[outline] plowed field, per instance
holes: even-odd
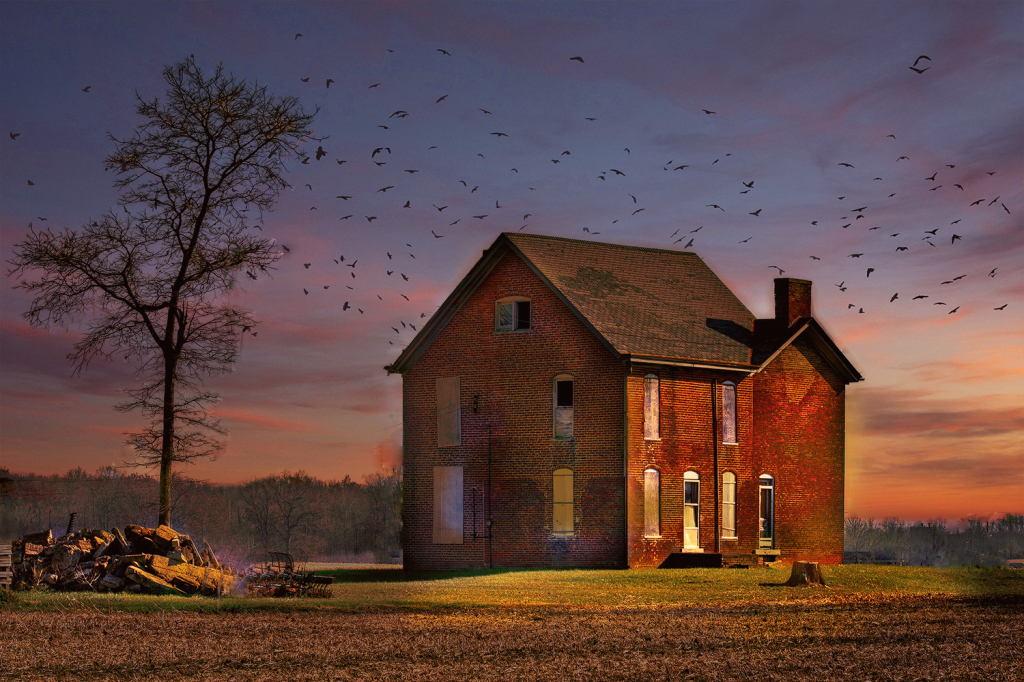
[[[287,613],[200,613],[169,610],[159,613],[101,613],[92,605],[61,611],[0,610],[0,678],[20,680],[502,680],[738,680],[967,680],[1024,680],[1024,599],[1018,596],[993,597],[876,595],[865,597],[820,595],[798,600],[720,605],[625,608],[537,607],[359,611],[329,610]]]

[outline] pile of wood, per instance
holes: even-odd
[[[118,592],[124,590],[137,592],[217,595],[232,588],[233,572],[220,564],[208,544],[201,552],[189,536],[178,533],[164,525],[154,528],[126,525],[123,532],[117,528],[107,531],[86,529],[54,539],[50,530],[30,534],[12,543],[13,580],[15,589],[32,589],[47,585],[52,589],[74,591]]]

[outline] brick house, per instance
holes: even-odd
[[[481,567],[651,567],[663,565],[715,565],[764,556],[841,563],[843,554],[845,435],[845,386],[862,378],[811,315],[811,281],[775,278],[775,319],[757,320],[695,253],[505,232],[493,243],[388,370],[403,376],[404,470],[403,540],[405,567],[415,570]]]

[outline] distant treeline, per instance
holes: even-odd
[[[325,482],[301,472],[276,474],[236,485],[219,485],[176,476],[171,487],[173,502],[171,525],[175,530],[190,535],[198,545],[206,539],[222,559],[240,562],[263,561],[268,550],[289,552],[298,560],[355,560],[388,563],[400,562],[399,538],[401,513],[402,479],[400,468],[389,473],[368,475],[361,484],[350,479]],[[0,468],[0,541],[19,539],[25,534],[50,529],[56,537],[65,534],[71,513],[77,513],[73,528],[109,529],[134,524],[150,527],[157,525],[157,480],[149,476],[106,467],[90,474],[79,467],[61,476],[17,475]]]
[[[878,523],[873,519],[866,520],[853,516],[845,520],[845,563],[877,563],[922,566],[1006,566],[1008,559],[1024,559],[1024,514],[1007,514],[996,521],[985,521],[973,518],[964,518],[959,528],[951,528],[941,519],[911,525],[897,518],[887,518]]]

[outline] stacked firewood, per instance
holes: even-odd
[[[12,542],[12,558],[15,589],[32,589],[45,585],[58,590],[112,592],[127,590],[136,592],[215,595],[231,589],[233,575],[230,569],[220,564],[209,545],[200,551],[190,537],[163,525],[156,528],[128,525],[122,531],[115,527],[109,532],[101,530],[82,530],[54,539],[50,530],[25,535],[22,540]]]

